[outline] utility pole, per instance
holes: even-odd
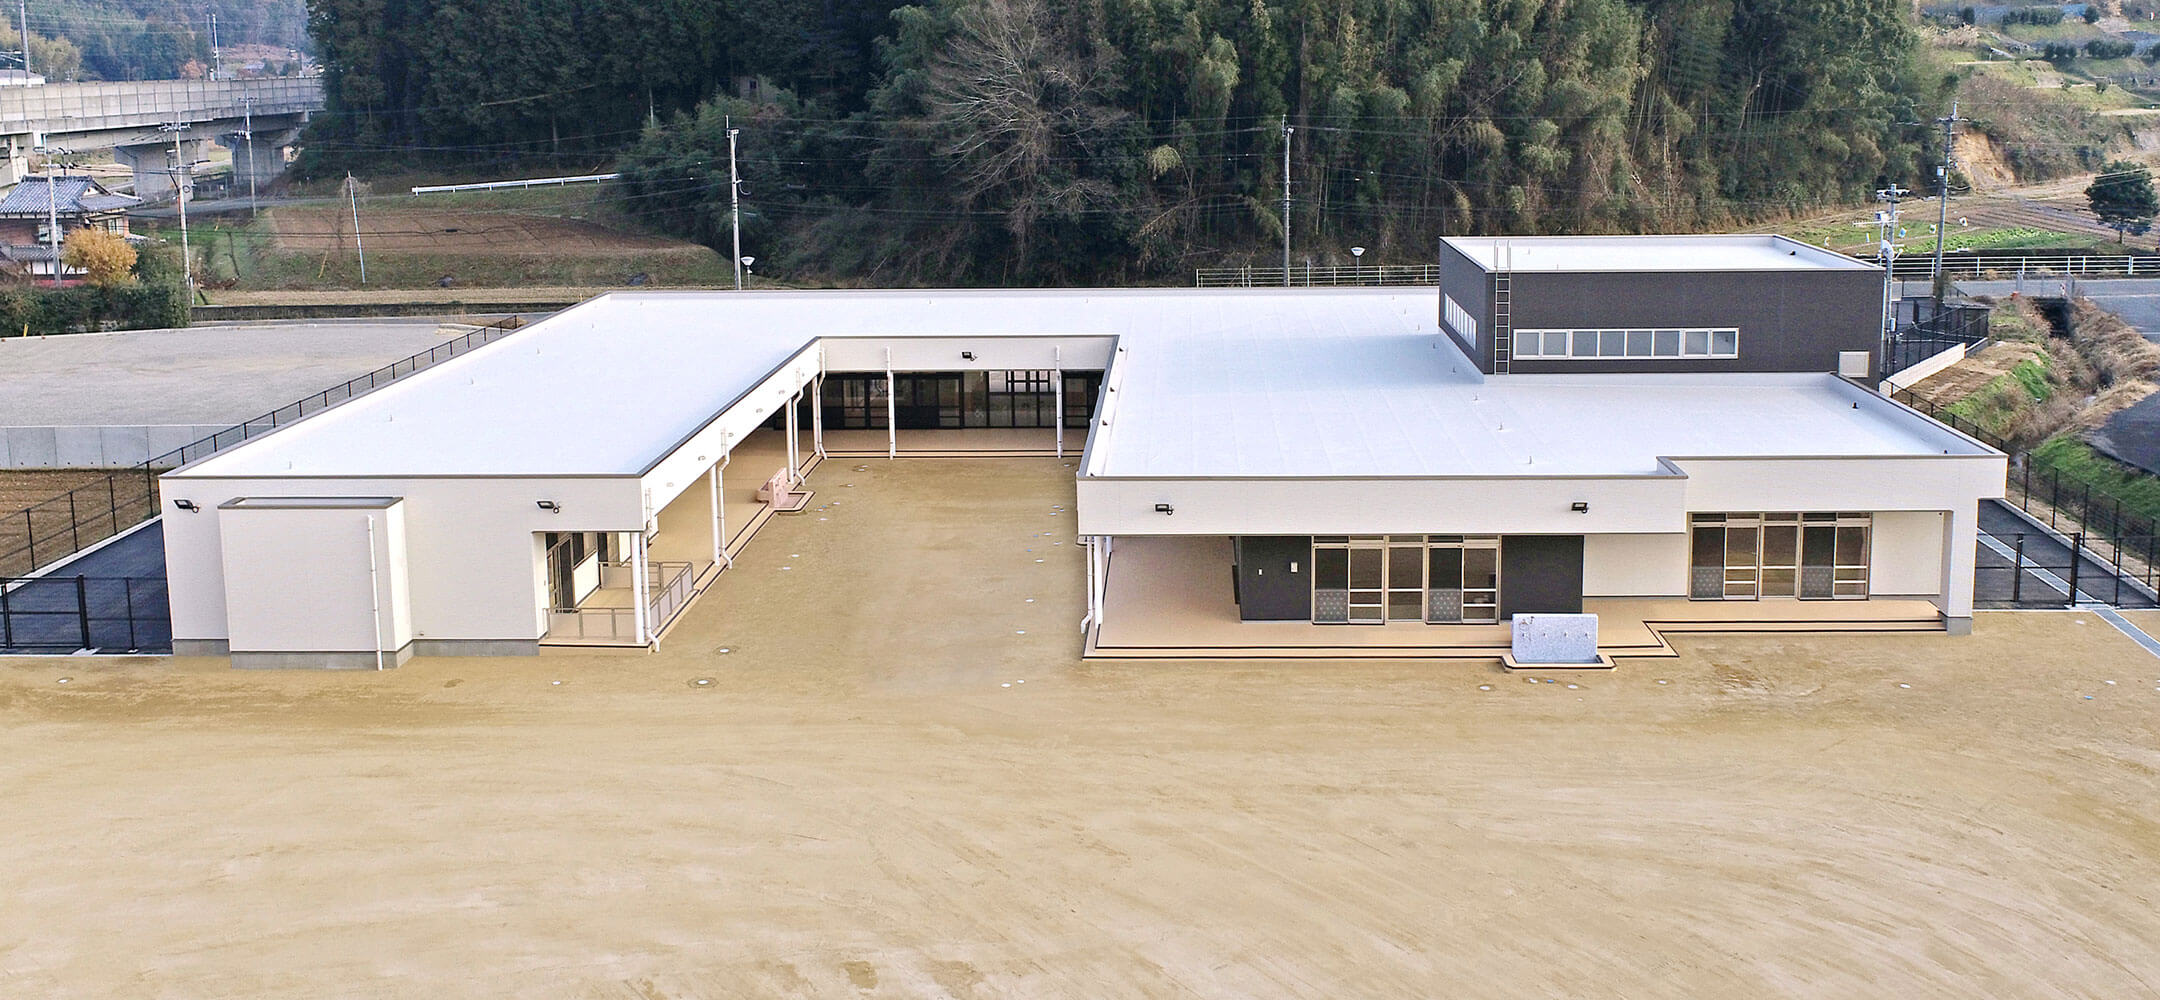
[[[1935,120],[1943,129],[1942,161],[1938,166],[1938,221],[1936,229],[1936,244],[1931,275],[1935,312],[1940,313],[1944,294],[1942,268],[1947,219],[1947,200],[1949,192],[1949,172],[1953,155],[1953,147],[1957,124],[1964,120],[1958,114],[1958,104],[1954,99],[1950,114]]]
[[[729,150],[731,225],[733,236],[733,254],[736,291],[743,290],[744,284],[740,231],[740,213],[739,204],[740,184],[736,159],[736,143],[739,130],[727,127]]]
[[[31,73],[30,48],[30,36],[27,19],[27,0],[18,0],[21,31],[22,62],[25,75]]]
[[[1887,365],[1896,330],[1893,311],[1895,278],[1894,267],[1899,219],[1899,198],[1911,192],[1891,182],[1889,186],[1876,191],[1877,200],[1886,204],[1887,208],[1877,211],[1874,221],[1855,225],[1876,225],[1879,229],[1878,253],[1884,270],[1884,275],[1879,336],[1881,344],[1881,364]]]
[[[257,213],[257,200],[256,175],[252,152],[252,102],[254,98],[250,95],[243,95],[241,99],[244,113],[243,140],[250,195],[250,222],[254,219]]]
[[[1281,132],[1283,143],[1283,195],[1281,219],[1283,239],[1283,283],[1286,288],[1291,285],[1291,208],[1292,204],[1290,167],[1291,163],[1291,138],[1295,130],[1287,124],[1287,115],[1282,117]]]
[[[366,280],[364,248],[357,209],[357,182],[348,170],[346,182],[355,232],[356,253],[358,258],[360,284],[364,285]]]
[[[183,270],[184,284],[191,302],[194,295],[186,209],[191,165],[187,161],[182,142],[182,135],[190,129],[189,123],[175,122],[159,126],[160,130],[173,136],[175,155],[174,179],[183,246]]]
[[[211,73],[211,79],[216,80],[220,78],[221,61],[218,34],[217,13],[213,8],[209,15],[213,62]]]
[[[53,158],[48,150],[46,169],[48,184],[49,223],[48,236],[52,259],[52,284],[56,289],[62,285],[62,243],[59,233],[59,222],[57,214],[57,194]]]

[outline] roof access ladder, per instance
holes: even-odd
[[[1500,246],[1492,281],[1492,294],[1494,329],[1493,374],[1508,374],[1512,354],[1511,279],[1512,247],[1510,243],[1503,242]]]

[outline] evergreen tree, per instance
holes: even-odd
[[[2142,234],[2150,229],[2156,214],[2160,214],[2160,197],[2156,192],[2150,170],[2135,161],[2117,160],[2108,163],[2084,191],[2091,210],[2101,222],[2117,231],[2120,244],[2126,232]]]

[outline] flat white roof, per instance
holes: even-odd
[[[1904,456],[1981,453],[1975,445],[1862,390],[1825,375],[1623,375],[1482,377],[1438,329],[1433,288],[842,291],[632,293],[604,296],[487,346],[177,473],[193,477],[639,475],[774,369],[822,336],[1116,335],[1123,350],[1113,425],[1093,432],[1086,475],[1188,477],[1615,475],[1655,473],[1661,456]]]
[[[1781,236],[1744,234],[1738,235],[1487,237],[1447,237],[1443,241],[1487,270],[1555,272],[1666,272],[1811,270],[1868,270],[1874,265]]]

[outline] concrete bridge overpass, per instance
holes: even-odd
[[[62,83],[0,88],[0,187],[17,183],[29,170],[29,154],[37,145],[59,146],[74,150],[113,149],[116,160],[133,168],[137,196],[151,200],[173,191],[173,138],[159,127],[176,121],[192,126],[181,138],[187,160],[199,159],[202,142],[215,141],[234,150],[235,180],[246,182],[250,165],[258,182],[271,180],[283,169],[286,152],[310,114],[323,108],[322,80],[317,77],[234,80],[183,80],[124,82]]]

